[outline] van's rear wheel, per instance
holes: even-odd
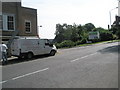
[[[31,52],[30,51],[27,55],[27,58],[30,59],[33,57],[33,53]]]
[[[56,52],[57,51],[53,50],[50,52],[50,56],[54,56]]]

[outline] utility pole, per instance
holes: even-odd
[[[118,0],[118,31],[120,28],[120,0]]]
[[[119,37],[120,31],[119,32],[120,28],[120,0],[118,0],[118,15],[116,19],[116,26],[118,30],[118,36],[120,40],[120,35]]]
[[[116,9],[119,7],[117,7],[112,9],[109,11],[110,20],[110,24],[109,28],[111,28],[111,12]]]

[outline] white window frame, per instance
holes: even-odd
[[[3,14],[3,29],[4,31],[15,31],[15,15],[11,14]],[[12,29],[10,30],[8,28],[8,16],[12,16],[13,18],[13,30]]]
[[[25,32],[27,33],[31,33],[31,21],[29,20],[25,20]],[[30,23],[30,28],[29,26],[30,30],[28,31],[26,31],[26,27],[27,29],[26,24],[26,23]]]

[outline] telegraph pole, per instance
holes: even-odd
[[[110,24],[109,28],[111,28],[111,12],[116,9],[119,7],[117,7],[112,9],[109,11],[110,20]]]

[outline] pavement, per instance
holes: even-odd
[[[2,68],[2,80],[0,83],[0,85],[1,83],[3,88],[118,88],[118,48],[119,46],[117,42],[113,43],[105,43],[82,47],[76,47],[68,49],[59,49],[57,54],[54,56],[37,56],[35,57],[31,60],[20,60],[16,58],[10,59],[8,65],[4,65]]]

